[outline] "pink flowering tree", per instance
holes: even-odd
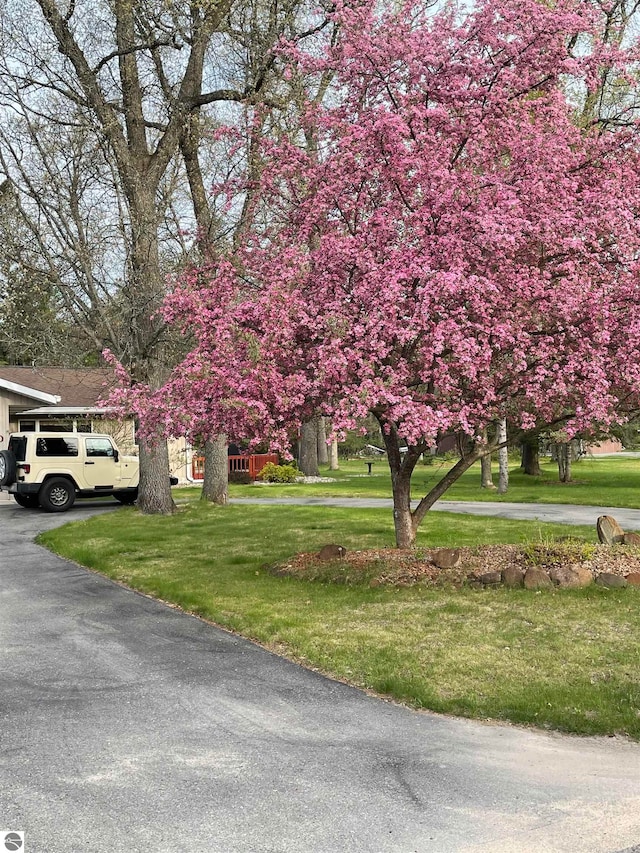
[[[560,2],[551,9],[536,0],[488,0],[466,15],[425,12],[415,2],[378,17],[371,2],[336,5],[341,38],[325,57],[289,56],[296,73],[333,73],[333,85],[324,107],[310,106],[303,117],[304,145],[295,134],[263,142],[264,169],[254,192],[257,225],[247,233],[232,257],[186,275],[167,303],[167,317],[195,336],[196,346],[160,394],[140,399],[148,429],[254,435],[285,447],[291,426],[321,410],[337,430],[352,428],[370,412],[382,427],[392,479],[397,546],[409,548],[428,509],[471,464],[498,445],[480,437],[505,416],[523,433],[560,423],[568,435],[618,418],[622,407],[634,407],[640,382],[639,171],[635,124],[607,133],[578,127],[573,118],[581,100],[598,84],[603,63],[625,65],[634,54],[594,53],[600,21],[587,2]],[[421,455],[442,435],[453,431],[467,436],[468,452],[413,510],[410,477]]]

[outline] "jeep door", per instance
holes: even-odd
[[[108,438],[87,436],[84,440],[85,447],[84,478],[88,488],[105,489],[117,488],[120,483],[120,469],[116,461],[116,455],[114,446]]]

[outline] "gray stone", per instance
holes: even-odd
[[[434,552],[431,556],[432,561],[439,569],[447,569],[457,567],[461,561],[461,553],[459,549],[448,549],[444,548]]]
[[[615,544],[620,544],[624,542],[625,536],[624,531],[612,516],[600,516],[597,520],[597,532],[599,540],[602,544],[610,545]]]
[[[333,544],[329,544],[322,547],[316,555],[316,558],[321,561],[330,561],[344,558],[347,552],[346,548],[340,545]]]
[[[530,590],[535,590],[552,587],[552,583],[550,577],[544,570],[534,567],[527,570],[524,576],[524,587]]]
[[[601,573],[596,579],[596,584],[611,589],[618,589],[627,587],[628,581],[622,576],[609,573]]]
[[[514,566],[509,566],[502,571],[501,575],[503,584],[509,588],[519,588],[524,586],[524,571]]]
[[[483,585],[487,586],[491,586],[500,585],[502,581],[502,573],[499,571],[491,571],[481,574],[479,578]]]

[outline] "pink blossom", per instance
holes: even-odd
[[[584,132],[575,124],[567,93],[567,79],[591,86],[603,61],[623,67],[638,48],[573,56],[568,49],[574,34],[597,35],[597,10],[583,2],[559,2],[551,9],[537,0],[488,0],[461,19],[449,11],[427,14],[417,2],[376,17],[374,2],[336,3],[341,37],[323,58],[290,51],[289,61],[303,70],[331,69],[336,75],[327,105],[308,104],[301,114],[317,138],[318,154],[310,154],[296,134],[263,141],[264,170],[255,191],[256,203],[266,215],[243,238],[233,259],[187,274],[167,302],[166,317],[196,337],[196,348],[175,371],[161,396],[151,394],[141,410],[151,429],[268,437],[284,447],[294,424],[318,411],[331,416],[335,431],[353,428],[364,415],[373,411],[388,435],[400,435],[412,448],[423,449],[447,431],[479,436],[484,426],[505,416],[525,430],[564,420],[569,434],[621,417],[620,401],[637,403],[640,374],[639,261],[640,168],[636,131]]]

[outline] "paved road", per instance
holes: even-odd
[[[617,739],[576,739],[414,712],[374,698],[300,668],[253,645],[48,554],[31,541],[37,530],[91,514],[96,508],[77,507],[64,519],[4,504],[0,514],[0,828],[25,831],[27,853],[178,853],[388,853],[607,853],[640,850],[640,776],[640,746]]]
[[[640,530],[640,510],[615,507],[550,504],[495,502],[437,501],[431,512],[448,512],[499,517],[507,519],[529,519],[578,525],[594,525],[599,515],[613,515],[625,530]],[[392,499],[380,498],[323,498],[319,497],[299,498],[273,497],[259,498],[234,498],[231,503],[324,506],[363,508],[385,508],[392,509]]]

